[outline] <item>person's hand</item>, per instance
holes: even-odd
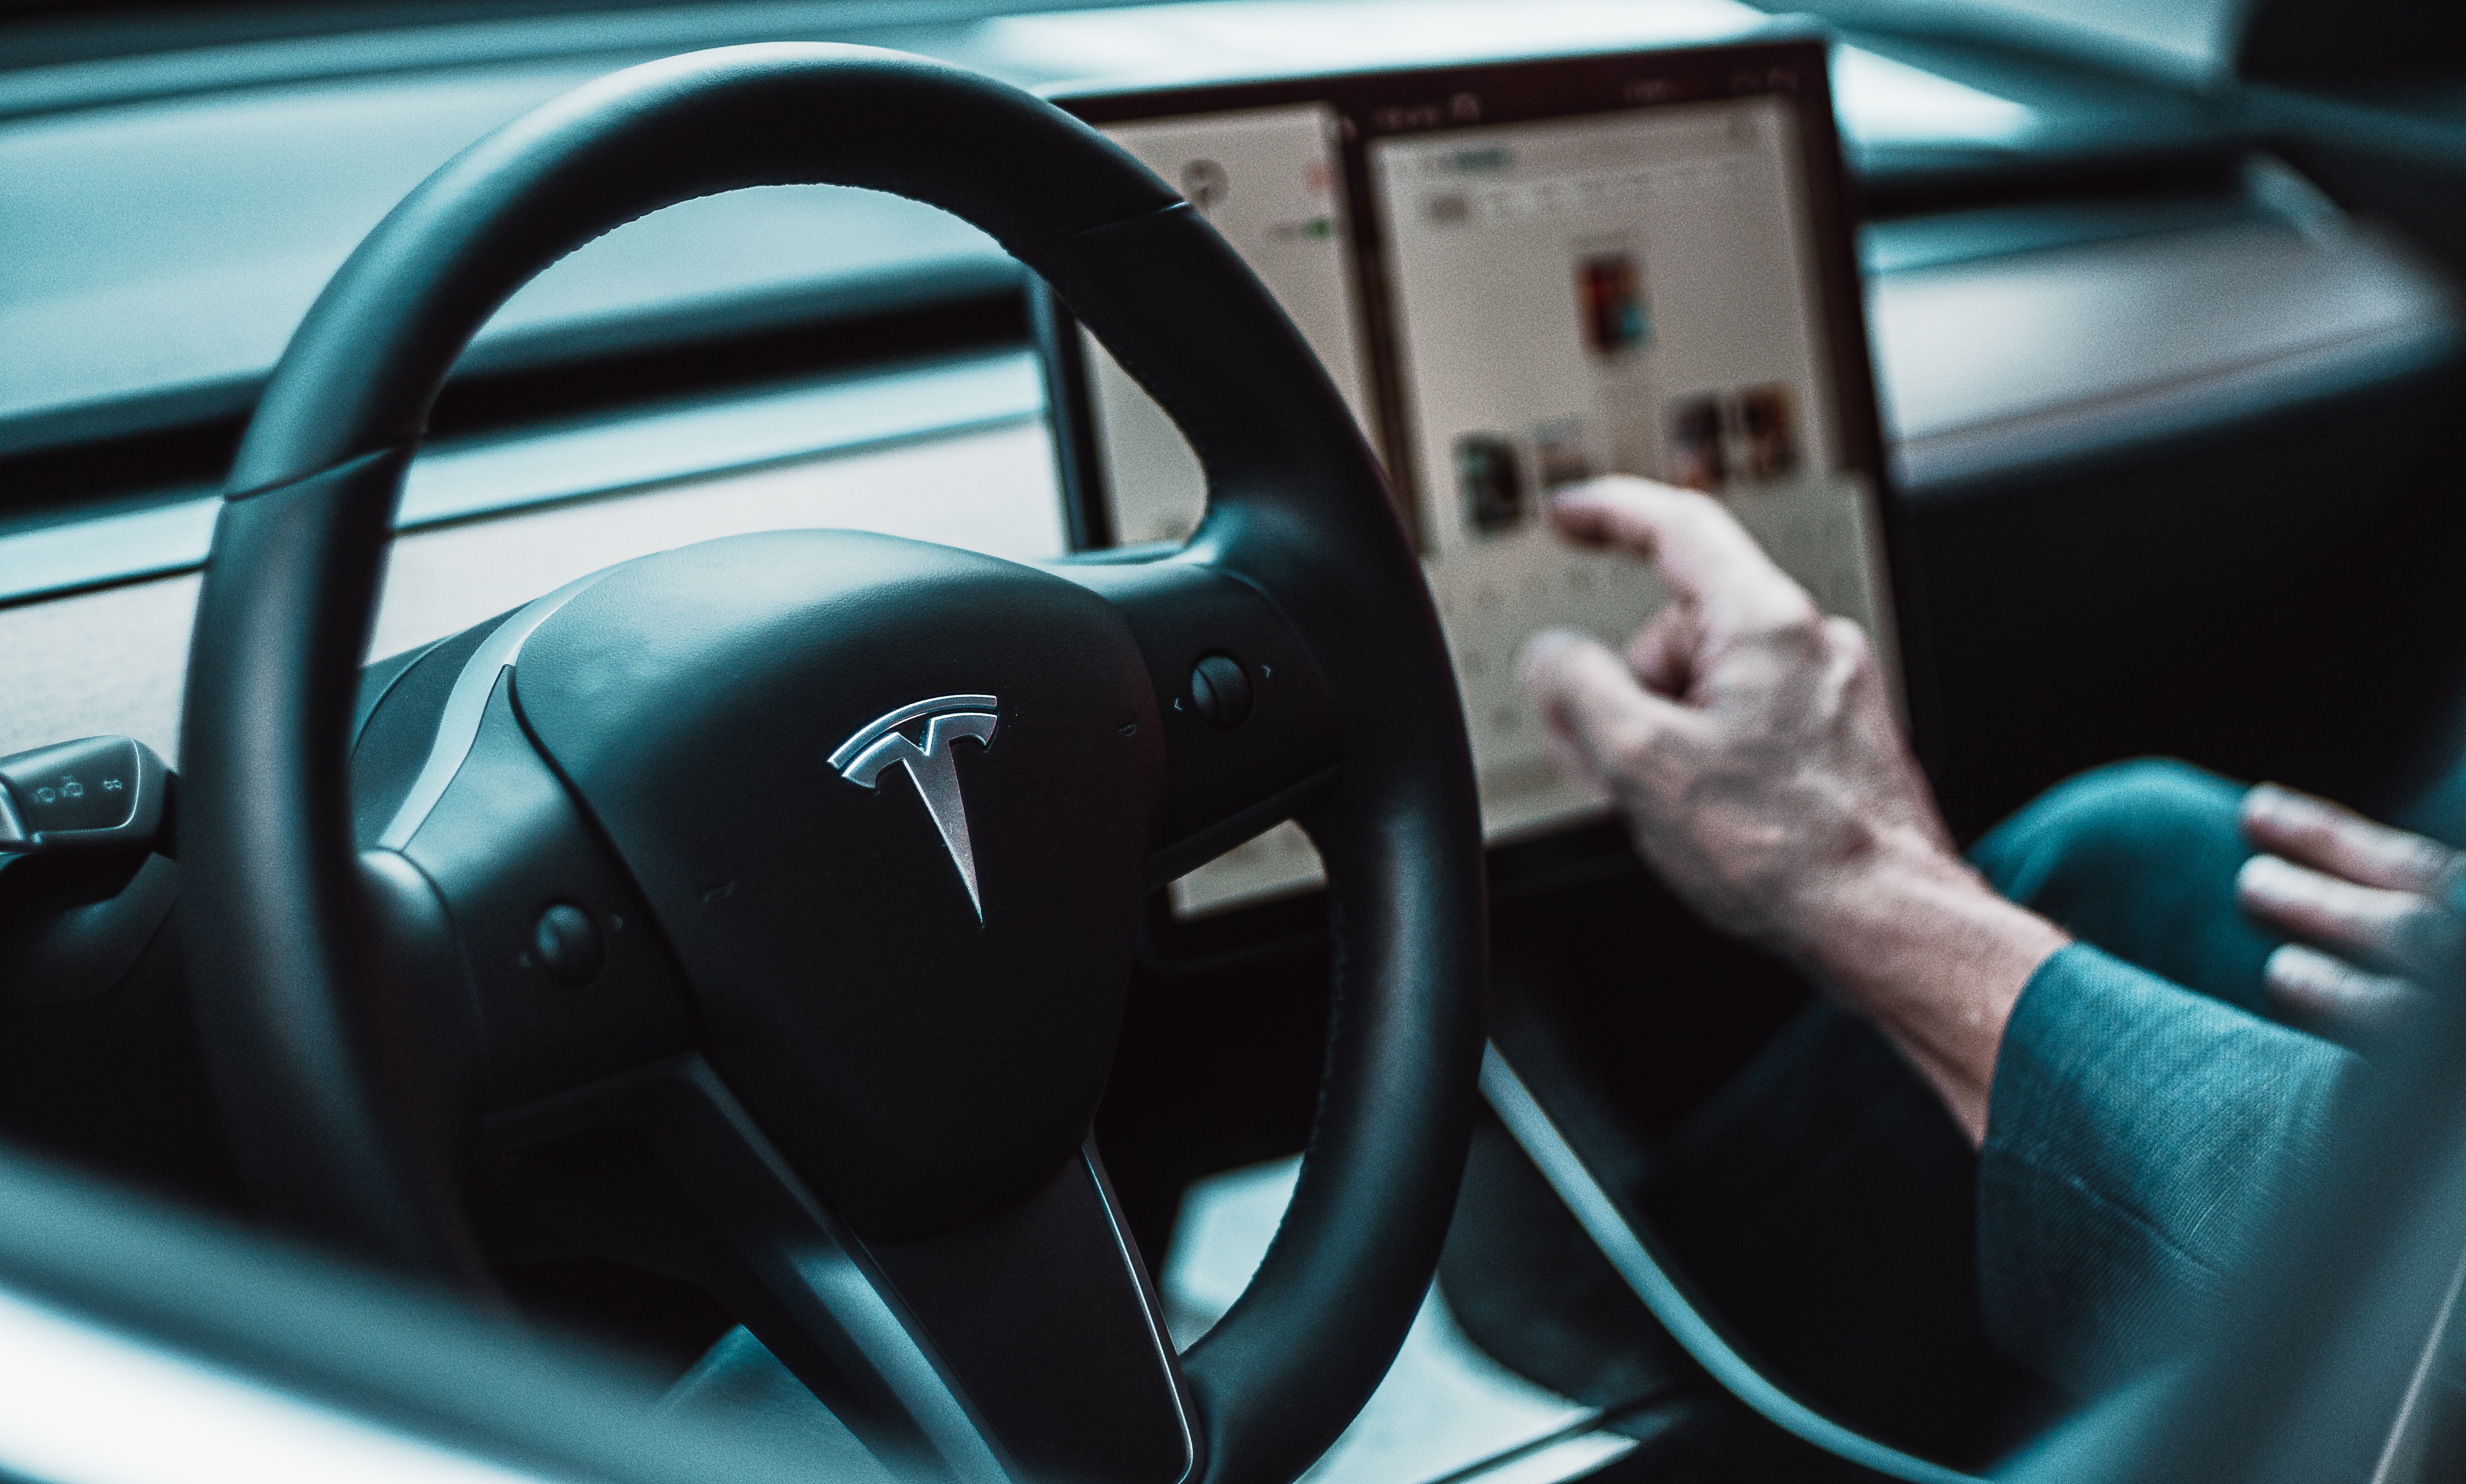
[[[1559,530],[1578,543],[1620,548],[1656,564],[1673,597],[1620,654],[1586,637],[1559,631],[1536,637],[1520,662],[1524,679],[1543,710],[1561,771],[1622,807],[1639,848],[1669,885],[1715,925],[1781,952],[1805,956],[1816,908],[1839,874],[1888,854],[1953,857],[1953,847],[1905,745],[1866,635],[1848,619],[1828,619],[1718,503],[1702,494],[1615,476],[1562,491],[1551,504]]]
[[[2315,1027],[2342,1040],[2370,1040],[2397,1029],[2429,992],[2455,991],[2466,961],[2466,920],[2461,920],[2461,888],[2466,886],[2466,858],[2437,842],[2381,825],[2332,803],[2274,785],[2261,785],[2247,792],[2241,810],[2242,832],[2259,853],[2246,862],[2236,881],[2239,904],[2253,919],[2297,941],[2275,949],[2264,968],[2265,988],[2274,1007],[2291,1020]]]
[[[1558,494],[1550,507],[1560,531],[1578,543],[1617,547],[1656,564],[1674,596],[1620,654],[1582,635],[1553,631],[1528,644],[1520,672],[1545,715],[1560,767],[1620,806],[1641,852],[1668,885],[1714,924],[1795,959],[1882,1029],[1929,1080],[1973,1143],[1983,1139],[1994,1066],[2011,1008],[2036,967],[2068,941],[2058,928],[1998,897],[1958,855],[1904,741],[1867,637],[1848,620],[1828,619],[1718,503],[1703,496],[1630,477],[1608,477]]]

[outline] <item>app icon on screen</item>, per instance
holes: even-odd
[[[1526,506],[1524,482],[1513,442],[1493,433],[1469,433],[1457,438],[1454,451],[1457,476],[1468,526],[1477,532],[1491,533],[1513,528],[1523,517]]]
[[[1710,392],[1675,398],[1670,402],[1668,416],[1668,479],[1670,483],[1705,491],[1718,490],[1728,479],[1722,434],[1721,398]]]
[[[1787,386],[1776,383],[1743,388],[1731,395],[1732,421],[1742,448],[1745,477],[1760,481],[1777,480],[1797,472],[1801,456],[1791,395]]]
[[[1223,166],[1212,159],[1201,158],[1188,161],[1181,169],[1179,183],[1182,196],[1203,214],[1229,193],[1231,184],[1229,174]]]
[[[1595,355],[1608,357],[1625,356],[1648,343],[1650,331],[1641,275],[1631,252],[1618,251],[1591,254],[1577,260],[1575,274],[1580,317],[1586,344]]]

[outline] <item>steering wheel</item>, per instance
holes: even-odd
[[[864,48],[773,44],[709,51],[616,73],[511,122],[442,167],[375,229],[325,289],[284,354],[236,457],[198,607],[184,723],[183,819],[196,1014],[221,1107],[256,1199],[279,1221],[402,1267],[484,1291],[492,1257],[596,1251],[703,1282],[879,1452],[970,1480],[1027,1476],[1098,1484],[1282,1484],[1333,1442],[1391,1363],[1434,1270],[1473,1114],[1486,925],[1479,827],[1467,736],[1433,608],[1373,457],[1314,357],[1245,266],[1180,198],[1095,132],[1028,95],[945,64]],[[536,272],[602,232],[669,204],[735,188],[809,182],[896,191],[976,223],[1044,277],[1180,424],[1209,473],[1209,516],[1186,547],[1159,558],[1024,565],[870,534],[805,530],[717,541],[611,567],[399,663],[360,670],[403,477],[447,369],[487,318]],[[1087,1134],[1115,1051],[1142,894],[1282,818],[1300,819],[1324,855],[1339,971],[1320,1102],[1297,1189],[1275,1243],[1240,1303],[1186,1356],[1176,1357]]]

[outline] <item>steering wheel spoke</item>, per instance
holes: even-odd
[[[786,1367],[884,1460],[973,1484],[1022,1479],[1113,1484],[1178,1484],[1198,1461],[1196,1425],[1147,1275],[1089,1145],[1022,1203],[926,1237],[866,1242],[831,1211],[704,1057],[688,1053],[490,1119],[479,1177],[498,1217],[567,1249],[601,1253],[698,1283],[722,1300]]]
[[[690,993],[639,888],[527,736],[514,706],[508,656],[457,644],[423,658],[373,711],[356,748],[357,798],[370,816],[385,815],[389,831],[362,856],[368,866],[392,862],[392,876],[415,872],[437,894],[459,974],[429,973],[433,994],[468,1002],[485,1055],[477,1104],[485,1111],[516,1105],[693,1046],[695,1014]],[[454,696],[474,698],[468,730],[455,726]],[[440,775],[435,790],[422,797],[415,777]],[[449,688],[443,720],[436,716],[435,691]]]
[[[1154,561],[1120,564],[1100,559],[1053,564],[1048,569],[1108,597],[1126,620],[1149,671],[1167,750],[1167,792],[1152,839],[1146,885],[1156,887],[1288,818],[1331,779],[1343,754],[1344,739],[1325,677],[1298,630],[1261,588],[1200,556],[1180,554]]]

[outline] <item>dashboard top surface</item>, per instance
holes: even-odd
[[[0,459],[239,416],[324,278],[394,201],[463,144],[538,102],[614,67],[698,45],[777,35],[861,40],[927,52],[1028,85],[1088,78],[1230,78],[1603,50],[1737,37],[1768,28],[1768,17],[1732,0],[1542,0],[1507,9],[1459,0],[1213,0],[1207,3],[1020,14],[954,13],[932,24],[891,25],[889,12],[776,5],[730,5],[482,26],[407,28],[357,36],[288,39],[0,70],[0,210],[25,232],[0,282],[0,339],[22,350],[0,364]],[[929,208],[863,192],[796,187],[714,198],[664,210],[586,248],[529,287],[489,325],[462,369],[477,372],[562,364],[637,345],[699,342],[759,322],[820,322],[891,305],[1008,291],[1018,270],[987,238]],[[1960,80],[1946,65],[1844,47],[1833,68],[1850,149],[1873,166],[1999,162],[2075,148],[2083,125],[2112,134],[2115,82],[2063,86],[2042,78],[2003,93]]]

